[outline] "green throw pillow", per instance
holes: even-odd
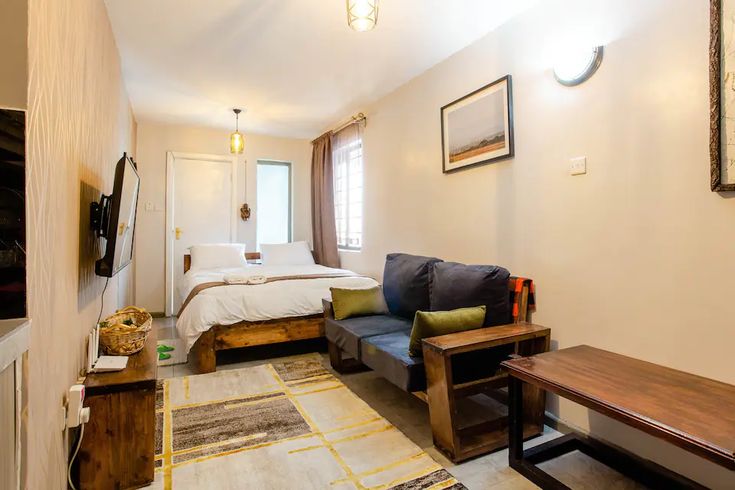
[[[330,288],[332,299],[335,320],[341,320],[357,316],[375,315],[388,313],[388,309],[380,286],[367,289],[354,289]]]
[[[486,306],[478,306],[476,307],[463,308],[447,311],[426,312],[422,311],[416,312],[410,338],[409,351],[409,355],[415,357],[422,357],[422,348],[421,339],[428,338],[463,331],[476,329],[482,327],[484,322],[486,311]]]

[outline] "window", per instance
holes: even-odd
[[[333,136],[333,156],[335,195],[335,211],[338,248],[344,250],[358,250],[362,249],[363,235],[362,231],[363,221],[363,175],[362,144],[357,125],[353,125]]]
[[[258,251],[261,244],[282,243],[291,242],[292,219],[291,190],[291,164],[287,162],[268,161],[258,160],[257,165],[257,209],[256,231]]]

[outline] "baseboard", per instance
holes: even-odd
[[[163,318],[166,316],[164,312],[149,312],[153,318]]]

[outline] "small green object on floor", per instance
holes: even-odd
[[[167,353],[161,352],[159,352],[158,355],[159,362],[161,360],[166,360],[171,358],[171,355]]]
[[[176,348],[163,344],[157,346],[157,352],[160,353],[164,353],[173,351]]]

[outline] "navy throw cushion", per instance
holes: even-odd
[[[383,292],[390,312],[395,315],[412,320],[417,310],[428,311],[430,307],[430,283],[434,264],[441,262],[441,259],[429,257],[418,256],[400,253],[394,253],[386,255],[386,260],[383,279]]]
[[[430,299],[432,311],[444,311],[484,305],[486,309],[484,326],[493,326],[509,323],[511,316],[508,283],[510,275],[509,271],[499,266],[483,265],[468,265],[450,262],[437,263],[433,268]]]

